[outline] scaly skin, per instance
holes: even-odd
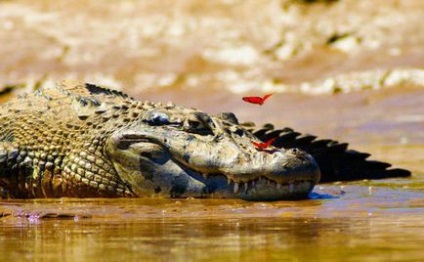
[[[3,196],[20,198],[41,197],[144,197],[149,196],[180,197],[214,197],[237,198],[252,200],[271,200],[305,198],[319,181],[320,173],[318,166],[312,156],[296,148],[286,149],[271,147],[266,150],[258,150],[252,142],[261,142],[245,127],[238,124],[236,118],[231,114],[212,116],[200,111],[177,106],[139,102],[122,93],[87,84],[72,82],[63,82],[55,88],[39,90],[4,104],[0,110],[0,185],[3,189]]]
[[[164,105],[137,101],[122,93],[87,84],[72,82],[64,82],[53,88],[40,90],[4,104],[0,109],[0,187],[3,197],[27,198],[34,197],[211,197],[240,198],[250,200],[276,200],[306,198],[320,178],[323,182],[410,176],[410,172],[402,169],[389,169],[390,163],[368,160],[369,154],[349,150],[347,144],[329,140],[317,140],[315,136],[300,134],[289,128],[279,130],[268,124],[257,130],[246,124],[239,124],[234,114],[227,112],[214,117],[200,111],[176,106],[172,104]],[[272,147],[258,150],[254,145],[272,139]]]

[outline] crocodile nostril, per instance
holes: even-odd
[[[295,156],[297,159],[302,160],[308,160],[308,154],[304,151],[300,149],[296,148],[290,148],[288,152]]]

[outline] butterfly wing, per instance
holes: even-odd
[[[243,101],[254,104],[261,104],[263,103],[263,99],[260,97],[253,96],[249,97],[245,97],[241,98],[243,99]]]
[[[262,102],[266,102],[264,101],[269,98],[269,97],[273,95],[274,94],[267,94],[262,98]]]

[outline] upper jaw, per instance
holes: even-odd
[[[270,150],[259,150],[253,146],[251,137],[237,138],[228,135],[222,136],[219,140],[209,137],[198,137],[195,139],[178,139],[178,136],[169,137],[169,133],[164,140],[164,145],[168,150],[173,159],[186,166],[191,168],[200,173],[206,174],[211,173],[217,173],[222,174],[235,183],[244,183],[251,182],[260,178],[268,179],[278,184],[284,184],[290,181],[312,181],[315,185],[319,180],[320,176],[318,166],[312,156],[303,151],[296,149],[280,149],[271,147]]]

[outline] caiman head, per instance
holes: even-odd
[[[234,115],[230,113],[212,116],[197,110],[171,106],[171,107],[154,108],[145,112],[141,120],[114,132],[106,142],[105,155],[112,160],[115,169],[120,177],[131,189],[138,196],[150,196],[153,192],[168,197],[214,197],[237,198],[249,200],[273,200],[306,198],[320,178],[320,171],[314,159],[307,153],[297,149],[280,149],[272,147],[261,149],[256,148],[253,142],[261,142],[243,126],[238,124]]]

